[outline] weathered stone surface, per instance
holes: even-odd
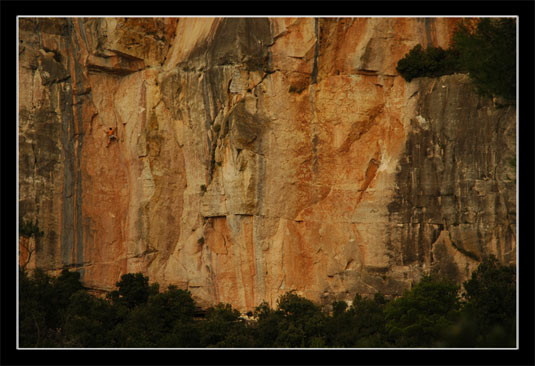
[[[515,191],[515,112],[513,108],[496,109],[491,102],[475,95],[466,76],[456,75],[405,82],[395,71],[396,62],[417,44],[447,47],[459,19],[393,18],[227,18],[143,18],[20,19],[19,156],[20,214],[24,219],[36,221],[45,235],[33,244],[21,239],[21,263],[32,269],[37,265],[53,272],[71,266],[80,271],[85,285],[98,290],[112,290],[123,273],[142,271],[164,288],[171,283],[190,290],[201,306],[225,301],[242,310],[249,310],[265,300],[272,304],[289,289],[322,303],[374,293],[398,294],[424,273],[435,272],[462,282],[482,257],[492,253],[508,264],[516,262]],[[105,131],[114,127],[117,138],[109,141]]]
[[[473,93],[469,78],[465,75],[455,75],[433,79],[421,78],[412,85],[418,92],[415,117],[410,121],[412,127],[406,141],[406,149],[400,160],[396,194],[389,206],[392,219],[402,224],[394,226],[391,232],[393,242],[407,244],[397,248],[395,257],[403,263],[417,262],[452,278],[464,280],[480,259],[492,253],[506,263],[514,263],[516,259],[516,249],[515,245],[516,229],[515,167],[510,163],[515,161],[516,117],[514,107],[495,109],[491,100],[482,99]],[[447,256],[456,258],[446,271],[444,264]],[[452,252],[448,256],[444,248]],[[401,239],[407,237],[411,243]]]

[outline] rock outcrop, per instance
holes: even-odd
[[[273,304],[281,294],[291,290],[326,305],[334,300],[351,300],[355,294],[399,294],[424,273],[435,272],[461,282],[490,253],[505,263],[516,262],[516,195],[515,166],[516,117],[514,107],[496,109],[491,101],[476,95],[466,74],[406,82],[395,72],[396,62],[417,44],[447,47],[460,19],[416,18],[160,18],[21,18],[19,22],[19,216],[38,223],[44,237],[20,240],[21,263],[28,268],[41,267],[53,272],[68,267],[80,271],[84,285],[99,290],[111,290],[124,272],[143,272],[164,288],[171,283],[190,290],[201,306],[227,301],[240,310],[250,310],[264,300]],[[114,127],[116,139],[110,140],[105,131]]]

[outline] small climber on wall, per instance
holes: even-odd
[[[109,127],[107,131],[108,141],[106,146],[107,148],[112,141],[113,140],[117,140],[117,138],[116,133],[115,135],[116,130],[115,128]]]

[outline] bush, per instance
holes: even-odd
[[[115,284],[119,289],[111,292],[108,297],[115,303],[124,305],[129,308],[144,304],[148,301],[150,295],[158,293],[158,285],[149,286],[149,279],[141,273],[129,273],[121,276],[121,280]]]
[[[154,293],[148,285],[148,279],[141,274],[136,274],[136,281],[131,284],[128,280],[129,286],[138,283],[134,286],[143,296],[139,295],[135,305],[127,307],[123,320],[119,322],[113,332],[113,342],[119,347],[193,347],[198,346],[198,335],[192,324],[195,305],[190,292],[171,285],[164,293]],[[119,308],[124,305],[122,301],[115,301]],[[148,301],[143,300],[148,292]],[[153,285],[153,289],[158,287]]]
[[[432,347],[440,337],[441,333],[458,319],[458,313],[460,306],[458,295],[458,287],[452,282],[445,280],[439,280],[432,277],[424,277],[420,282],[402,296],[389,303],[385,308],[386,322],[386,329],[393,345],[397,347]]]
[[[240,312],[234,308],[229,304],[221,303],[207,310],[207,317],[206,321],[202,322],[200,326],[200,347],[233,347],[238,348],[255,346],[253,338],[249,336],[249,332],[244,323],[240,319]]]
[[[63,345],[61,330],[65,324],[66,315],[65,311],[70,301],[71,296],[82,289],[81,283],[79,281],[80,275],[76,272],[70,272],[64,269],[59,277],[53,278],[40,269],[36,269],[31,277],[24,271],[20,271],[19,282],[19,343],[21,347],[54,347]]]
[[[62,328],[65,346],[86,348],[109,347],[111,343],[109,332],[114,327],[118,320],[111,304],[105,300],[89,295],[86,291],[82,290],[75,293],[71,296],[69,305],[66,308],[66,317]]]
[[[433,47],[431,46],[424,50],[421,45],[417,45],[402,59],[399,61],[396,69],[405,80],[410,81],[417,77],[439,77],[437,76],[452,74],[460,70],[457,50],[444,50],[439,47]]]
[[[465,290],[461,303],[458,293],[458,286],[451,282],[426,276],[402,296],[389,302],[380,293],[371,298],[362,298],[358,293],[349,309],[345,302],[334,302],[332,316],[325,313],[312,301],[290,292],[280,296],[275,310],[264,302],[255,309],[256,323],[250,324],[240,319],[240,313],[229,304],[219,304],[207,310],[205,320],[194,320],[195,303],[190,292],[170,285],[164,293],[159,293],[157,284],[150,285],[147,277],[140,273],[124,275],[118,283],[119,288],[107,300],[92,296],[81,286],[78,273],[65,270],[55,279],[37,269],[31,277],[22,270],[20,274],[19,325],[21,347],[65,347],[150,348],[231,347],[236,348],[259,347],[300,347],[304,348],[343,347],[515,347],[516,291],[516,276],[514,267],[501,266],[493,256],[484,261],[464,284]]]
[[[353,302],[352,306],[355,312],[356,318],[355,327],[358,331],[354,347],[360,347],[370,348],[375,347],[383,347],[387,346],[385,337],[386,333],[385,309],[386,305],[386,301],[380,293],[374,295],[374,299],[364,299],[357,294]]]
[[[282,318],[282,314],[272,309],[266,301],[257,306],[254,311],[254,315],[257,319],[257,342],[259,347],[275,347],[275,342],[277,338],[278,334],[278,325]]]
[[[19,273],[19,345],[22,347],[40,347],[47,329],[45,317],[46,315],[46,310],[43,305],[46,303],[48,296],[46,294],[51,292],[51,283],[50,278],[43,273],[45,280],[38,284],[35,277],[29,277],[26,271],[21,270]]]
[[[484,18],[478,23],[477,28],[474,32],[469,31],[466,27],[461,24],[454,36],[454,46],[460,57],[460,62],[468,73],[479,93],[488,96],[499,96],[509,101],[514,101],[516,97],[516,24],[514,19],[502,18]]]
[[[418,77],[436,77],[460,72],[468,73],[478,93],[485,96],[494,96],[501,97],[508,102],[514,102],[516,98],[516,24],[514,19],[502,18],[484,18],[479,22],[475,31],[471,31],[461,23],[453,36],[453,45],[450,49],[444,50],[439,47],[429,47],[424,50],[420,44],[416,46],[403,58],[399,61],[396,69],[407,82]]]
[[[278,305],[276,310],[271,309],[267,303],[263,303],[255,309],[255,315],[258,319],[256,332],[256,336],[258,347],[279,347],[283,348],[304,347],[311,347],[325,344],[325,328],[327,316],[320,308],[311,301],[292,292],[288,292],[278,299]]]
[[[193,321],[193,317],[195,309],[195,303],[191,295],[190,291],[179,289],[176,286],[170,285],[166,291],[152,296],[149,301],[151,308],[162,316],[163,322],[165,324],[171,324],[178,321],[185,322],[185,323]]]
[[[275,342],[278,347],[311,347],[311,342],[314,338],[315,345],[321,342],[320,339],[323,338],[326,314],[322,312],[320,308],[311,301],[294,293],[289,292],[279,297],[277,312],[282,319],[279,324],[279,334]]]

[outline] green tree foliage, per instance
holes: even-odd
[[[489,96],[500,96],[509,101],[514,101],[516,97],[516,23],[514,18],[484,18],[478,24],[475,32],[469,31],[467,27],[461,24],[454,36],[454,48],[458,51],[460,63],[468,73],[479,93]]]
[[[208,309],[203,320],[195,319],[196,306],[190,292],[171,286],[160,294],[158,284],[149,285],[149,279],[141,274],[124,275],[117,284],[119,289],[105,299],[92,296],[81,286],[79,273],[65,270],[55,279],[39,269],[30,276],[24,271],[20,272],[19,311],[20,346],[25,347],[123,348],[162,348],[220,347],[245,348],[253,347],[292,348],[354,347],[359,348],[399,347],[514,347],[516,280],[514,268],[502,266],[492,257],[483,262],[464,285],[463,301],[459,301],[458,287],[449,281],[425,277],[399,298],[388,301],[379,293],[372,298],[364,298],[357,293],[350,308],[344,301],[334,302],[330,315],[313,302],[292,292],[286,293],[279,298],[275,310],[264,302],[254,310],[255,322],[246,322],[230,304],[220,304]]]
[[[145,304],[140,304],[133,308],[129,309],[125,319],[112,331],[112,336],[117,347],[126,348],[152,348],[157,347],[159,338],[160,339],[162,334],[159,328],[154,325],[157,320],[157,314],[151,313],[147,305]]]
[[[439,77],[437,76],[452,74],[460,70],[458,59],[458,54],[456,50],[444,50],[440,47],[434,47],[430,46],[425,49],[420,45],[416,45],[403,59],[399,61],[396,69],[405,80],[410,81],[417,77]]]
[[[111,304],[106,300],[92,296],[82,289],[70,297],[70,301],[66,309],[66,314],[62,329],[63,333],[63,345],[67,347],[82,348],[89,348],[110,347],[113,345],[110,334],[110,330],[118,323],[117,313]]]
[[[153,295],[150,299],[150,305],[154,311],[161,313],[162,318],[161,323],[171,324],[177,321],[187,323],[192,322],[195,309],[195,303],[190,292],[186,290],[178,289],[176,286],[170,285],[167,290],[167,291]]]
[[[493,255],[484,260],[472,274],[470,279],[463,284],[465,290],[462,296],[462,309],[460,313],[460,320],[445,330],[441,338],[436,344],[440,347],[475,347],[479,348],[490,347],[494,348],[503,347],[515,347],[516,343],[516,272],[514,266],[502,266]]]
[[[265,347],[275,347],[275,342],[277,338],[278,334],[278,328],[279,322],[282,318],[282,314],[272,309],[267,302],[263,302],[255,308],[254,315],[257,320],[257,326],[256,330],[257,342]]]
[[[47,297],[45,294],[51,291],[50,278],[38,283],[36,278],[30,278],[26,271],[20,271],[19,274],[19,343],[21,347],[41,347],[47,328],[45,318]]]
[[[332,317],[328,318],[325,326],[326,342],[329,347],[348,347],[367,348],[386,347],[385,332],[385,325],[384,308],[387,302],[381,294],[376,294],[373,299],[369,298],[364,298],[358,294],[354,298],[353,304],[348,308],[345,302],[337,302],[333,303],[333,312]]]
[[[450,281],[434,279],[433,277],[424,277],[420,282],[402,296],[389,303],[385,308],[386,329],[393,345],[399,347],[432,347],[440,335],[442,331],[458,319],[459,304],[458,287]]]
[[[80,273],[75,271],[70,271],[66,269],[63,269],[59,277],[53,280],[53,284],[55,296],[54,301],[54,306],[62,308],[67,307],[70,301],[70,297],[74,294],[83,289],[80,280]]]
[[[151,294],[157,293],[158,289],[156,284],[152,288],[149,284],[149,279],[141,273],[129,273],[121,276],[121,280],[115,284],[119,290],[112,291],[109,296],[112,301],[118,304],[121,304],[131,309],[132,308],[139,305],[145,304]]]
[[[385,337],[386,332],[385,328],[386,324],[384,311],[387,303],[383,295],[378,293],[374,295],[373,300],[369,299],[364,299],[357,294],[355,298],[352,306],[355,312],[356,318],[355,326],[358,332],[356,338],[355,347],[372,348],[379,347],[383,347],[387,345]]]
[[[471,319],[475,322],[480,346],[487,346],[491,347],[501,339],[507,339],[510,346],[514,346],[516,334],[516,272],[514,266],[502,266],[494,256],[490,256],[483,261],[468,281],[464,282],[464,290],[463,297],[466,302],[463,311],[467,318]]]
[[[355,311],[353,307],[348,308],[346,301],[335,301],[333,304],[333,311],[332,316],[327,318],[324,326],[325,342],[328,347],[355,347],[355,340],[358,336],[358,331],[356,323]]]
[[[198,335],[192,325],[195,306],[194,302],[189,291],[182,290],[170,285],[165,292],[152,294],[146,302],[138,302],[130,307],[123,322],[119,324],[113,332],[114,343],[121,347],[146,347],[150,348],[161,347],[191,347],[197,344]],[[150,287],[143,277],[144,288],[150,293]],[[121,301],[117,304],[121,307]]]
[[[20,271],[19,282],[19,305],[20,347],[49,347],[60,341],[58,331],[62,326],[65,316],[64,310],[69,303],[69,299],[73,294],[82,289],[79,279],[79,273],[75,272],[70,272],[66,269],[62,271],[59,277],[53,278],[40,269],[36,269],[31,277],[24,271]]]
[[[405,80],[410,81],[418,77],[436,77],[460,72],[468,73],[478,93],[485,96],[495,96],[502,97],[507,102],[513,102],[516,98],[516,24],[513,18],[484,18],[477,25],[476,31],[470,31],[465,25],[460,24],[453,38],[453,45],[450,49],[444,50],[439,47],[429,47],[425,49],[420,45],[416,46],[398,62],[396,69]]]
[[[214,307],[209,308],[206,315],[208,319],[201,323],[201,334],[200,347],[221,347],[244,348],[254,347],[254,339],[250,335],[248,330],[245,325],[244,321],[240,317],[240,312],[235,309],[229,304],[220,303]]]
[[[279,298],[276,310],[272,311],[266,303],[262,304],[254,311],[258,318],[258,328],[257,326],[258,338],[266,345],[263,347],[278,347],[283,348],[306,347],[318,347],[325,344],[323,329],[326,320],[326,316],[319,307],[309,300],[294,293],[288,292]]]
[[[322,330],[325,324],[326,316],[319,307],[309,300],[296,294],[290,292],[283,295],[278,301],[278,307],[277,311],[285,321],[281,322],[281,328],[276,343],[280,347],[312,347],[311,341],[314,340],[316,346],[323,343],[324,336]]]
[[[337,317],[345,313],[346,310],[348,306],[346,302],[344,301],[336,301],[332,303],[333,311],[333,317]]]
[[[501,323],[516,317],[516,272],[514,266],[504,266],[499,263],[496,257],[490,256],[483,261],[477,269],[472,273],[471,278],[463,284],[465,291],[463,295],[468,305],[478,310],[476,315],[481,331],[485,332],[489,330],[494,324]]]

